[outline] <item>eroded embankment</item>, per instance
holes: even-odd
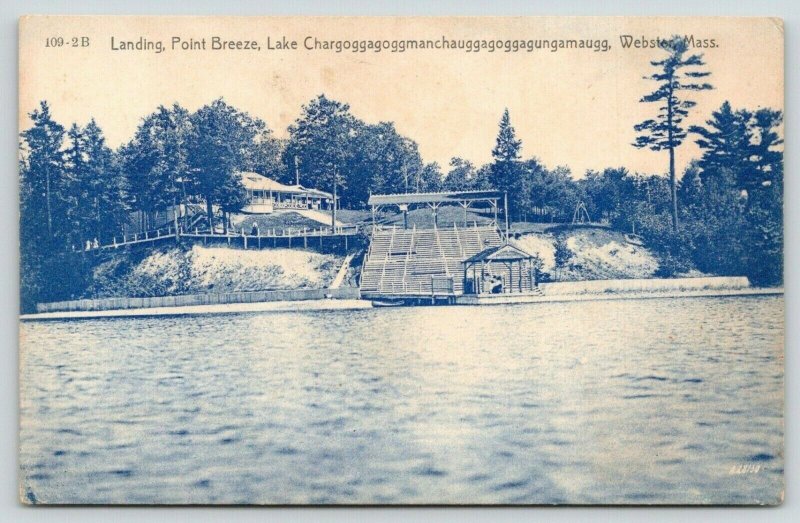
[[[630,242],[622,232],[598,227],[583,227],[585,228],[565,229],[549,232],[524,234],[513,239],[514,243],[527,252],[539,255],[544,265],[543,270],[549,274],[550,279],[560,281],[573,281],[638,278],[652,278],[658,270],[659,266],[656,256],[646,247]],[[557,263],[556,246],[560,239],[566,256]]]
[[[298,249],[239,250],[222,247],[205,247],[196,245],[189,248],[172,247],[154,250],[140,258],[121,253],[95,267],[93,274],[93,283],[87,294],[92,297],[144,297],[204,293],[215,293],[257,291],[272,289],[315,289],[327,287],[334,279],[344,257]]]

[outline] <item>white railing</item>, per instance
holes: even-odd
[[[283,201],[279,202],[274,200],[272,204],[274,208],[283,209],[309,209],[310,204],[305,202],[299,201]]]
[[[239,230],[231,229],[227,233],[196,229],[192,230],[185,230],[179,226],[177,230],[179,236],[192,238],[231,239],[239,238],[258,239],[319,237],[332,236],[349,236],[358,234],[360,228],[356,225],[351,226],[323,227],[311,229],[307,228],[275,228],[257,231],[254,235],[243,228]],[[81,246],[81,250],[86,251],[101,249],[122,247],[128,245],[146,242],[152,242],[164,239],[176,237],[175,228],[171,226],[140,233],[118,237],[113,237],[111,242],[106,244],[100,244],[98,240],[88,240]]]

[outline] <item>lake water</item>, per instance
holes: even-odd
[[[82,503],[769,503],[779,500],[783,486],[783,296],[588,302],[479,307],[432,307],[21,323],[21,413],[20,456],[22,495],[37,502]]]

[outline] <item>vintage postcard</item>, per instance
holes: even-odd
[[[783,117],[784,105],[784,23],[776,18],[494,17],[186,17],[29,16],[19,22],[20,365],[19,497],[25,504],[573,504],[779,504],[784,493]]]

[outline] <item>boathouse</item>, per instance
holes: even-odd
[[[254,172],[241,172],[241,177],[247,196],[247,202],[241,212],[252,214],[270,214],[274,212],[289,210],[332,210],[334,198],[332,194],[316,189],[303,187],[302,185],[286,185]]]
[[[519,292],[531,292],[538,285],[538,269],[534,261],[534,256],[509,243],[502,245],[488,248],[463,261],[464,294],[497,294]]]

